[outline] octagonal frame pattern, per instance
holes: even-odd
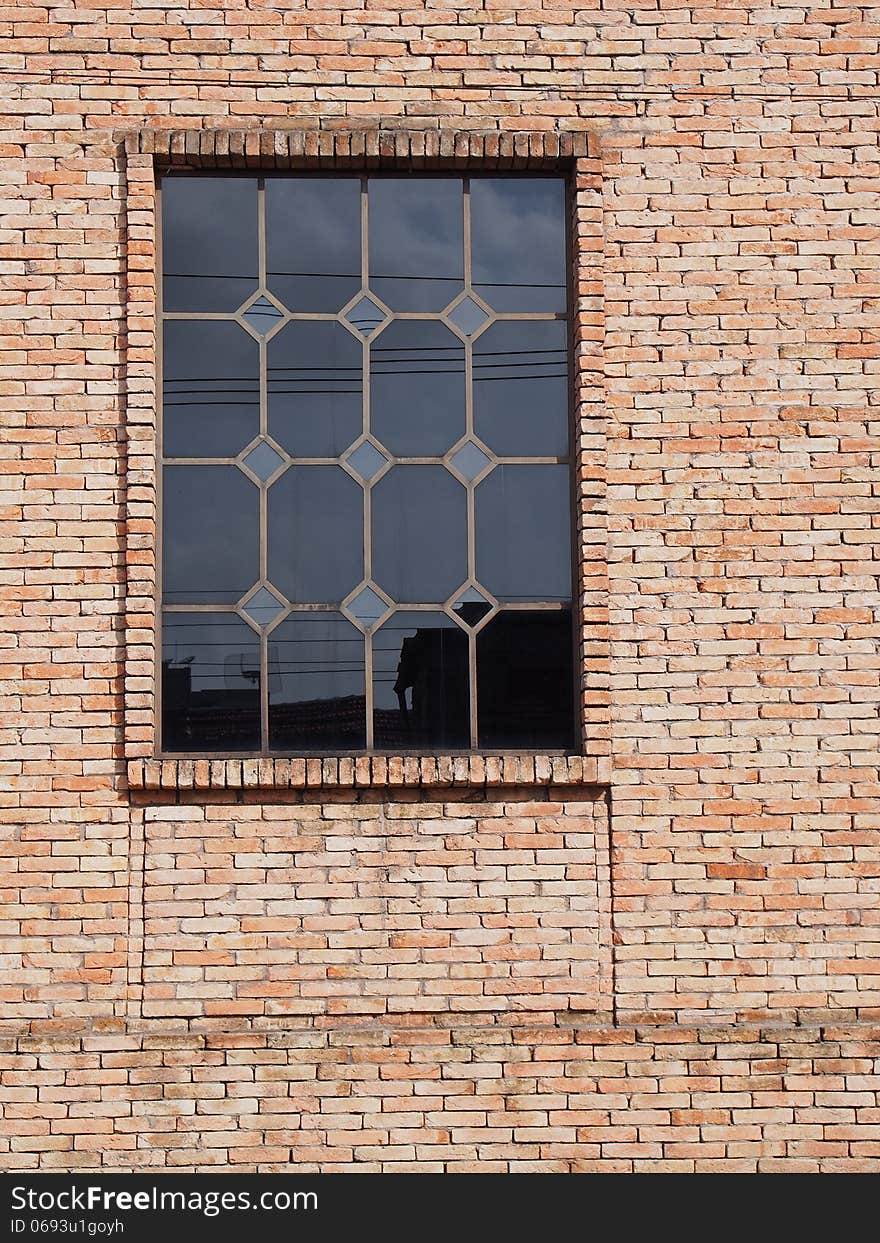
[[[338,610],[364,633],[366,690],[366,751],[373,751],[373,735],[371,635],[394,611],[446,613],[468,636],[469,652],[471,749],[478,750],[476,637],[501,611],[555,611],[570,606],[570,601],[501,602],[477,579],[475,563],[475,489],[500,465],[570,464],[570,456],[500,456],[474,433],[473,344],[491,326],[502,321],[568,320],[568,312],[495,312],[473,285],[471,260],[469,175],[460,176],[463,192],[464,230],[464,282],[441,312],[393,311],[369,285],[368,183],[383,174],[361,175],[361,286],[335,314],[291,310],[269,289],[266,258],[265,174],[255,175],[258,198],[259,252],[259,283],[234,313],[159,312],[163,321],[221,319],[238,323],[258,343],[260,355],[260,433],[235,457],[166,457],[160,452],[160,465],[233,464],[243,471],[260,490],[260,566],[253,584],[235,605],[163,604],[163,612],[228,612],[238,616],[260,635],[261,749],[247,754],[269,756],[277,753],[269,747],[268,641],[272,630],[296,612]],[[364,578],[337,604],[292,604],[267,574],[267,491],[293,465],[340,465],[363,489],[364,519]],[[371,491],[395,465],[443,465],[467,493],[467,576],[446,600],[414,603],[395,601],[371,575]],[[465,358],[466,430],[442,456],[395,456],[371,429],[369,380],[372,346],[391,323],[408,320],[428,320],[444,324],[462,344]],[[267,392],[268,346],[281,330],[294,321],[335,321],[355,337],[362,349],[362,430],[336,457],[303,457],[290,453],[269,433]],[[249,603],[269,593],[280,605],[273,619],[258,622],[248,610]],[[388,606],[380,618],[359,617],[354,601],[370,596]],[[246,459],[258,452],[272,455],[273,469],[262,477]],[[462,615],[462,602],[474,603],[479,597],[487,607],[469,622]],[[358,453],[366,449],[376,454],[373,473],[358,470]],[[369,324],[362,321],[366,305],[375,312]]]

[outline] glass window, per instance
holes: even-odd
[[[258,282],[258,197],[256,180],[249,178],[206,176],[169,178],[163,183],[162,250],[163,280],[163,309],[167,312],[213,313],[235,311]]]
[[[362,345],[344,325],[330,320],[296,320],[289,323],[267,343],[267,375],[268,431],[283,449],[295,458],[336,458],[346,450],[359,435],[363,424]]]
[[[454,178],[387,177],[370,179],[368,186],[369,258],[370,289],[393,310],[399,312],[441,312],[463,288],[464,270],[464,201],[462,180]]]
[[[565,186],[559,177],[215,174],[180,172],[162,180],[162,627],[161,744],[162,753],[270,755],[565,750],[576,747],[574,677]]]
[[[474,290],[498,312],[564,312],[566,308],[566,242],[564,185],[559,179],[478,177],[470,180],[472,268],[471,278]]]
[[[468,640],[466,632],[446,613],[427,611],[396,611],[375,632],[372,642],[374,741],[378,750],[438,752],[467,749],[470,744],[469,711]]]
[[[266,177],[265,188],[267,287],[287,306],[303,311],[336,314],[361,287],[361,186],[358,177]]]
[[[366,741],[365,646],[363,631],[336,611],[294,611],[272,632],[268,645],[269,745],[274,750],[294,752],[305,751],[351,752],[364,749]]]
[[[212,611],[168,612],[163,616],[162,683],[161,689],[163,744],[166,751],[200,751],[220,753],[255,750],[260,744],[261,659],[259,639],[250,627],[233,613]]]
[[[259,432],[260,418],[259,374],[259,348],[256,341],[236,322],[229,320],[172,319],[165,322],[163,334],[163,451],[167,457],[228,457],[237,455]]]

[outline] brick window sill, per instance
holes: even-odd
[[[127,764],[128,787],[137,790],[225,790],[248,789],[285,790],[424,787],[574,786],[608,784],[610,767],[607,757],[514,754],[497,756],[366,756],[325,758],[175,759],[135,759]]]

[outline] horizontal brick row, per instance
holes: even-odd
[[[0,1146],[5,1171],[192,1170],[367,1172],[848,1172],[880,1170],[876,1065],[880,1050],[877,1031],[843,1028],[610,1028],[579,1024],[496,1028],[339,1025],[332,1031],[189,1035],[155,1034],[0,1041],[0,1098],[9,1124]]]

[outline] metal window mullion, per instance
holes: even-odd
[[[374,701],[372,673],[373,668],[372,629],[364,634],[364,658],[366,733],[366,747],[372,750],[373,742],[373,718]],[[368,583],[372,578],[372,508],[371,503],[372,483],[366,480],[362,482],[363,496],[363,577]],[[364,377],[365,417],[365,431],[368,430],[369,374],[369,346],[365,343]]]
[[[372,628],[364,633],[365,744],[367,751],[372,751],[374,744],[374,705]],[[360,183],[361,271],[361,283],[363,293],[369,290],[369,223],[368,178],[363,176]],[[362,483],[363,491],[363,579],[369,583],[372,577],[371,481],[365,479]],[[370,387],[370,343],[367,337],[362,344],[362,408],[363,414],[362,431],[365,436],[371,432]]]
[[[268,630],[264,625],[260,627],[260,721],[261,755],[269,755],[269,725]],[[257,181],[258,211],[258,285],[261,293],[267,288],[266,257],[266,209],[264,180],[261,176]],[[261,481],[259,487],[259,577],[261,586],[265,586],[268,578],[267,515],[268,488],[265,481]],[[265,336],[261,334],[259,341],[259,379],[260,435],[266,437],[268,428],[267,344]]]
[[[468,634],[469,729],[471,749],[476,749],[478,745],[477,666],[476,655],[476,633],[469,627]],[[471,207],[470,200],[470,179],[466,176],[463,180],[463,241],[464,285],[465,297],[472,293]],[[471,479],[467,484],[466,494],[467,514],[467,567],[469,581],[476,582],[475,557],[475,484]],[[474,436],[473,354],[473,339],[468,335],[465,344],[465,399],[466,437]]]

